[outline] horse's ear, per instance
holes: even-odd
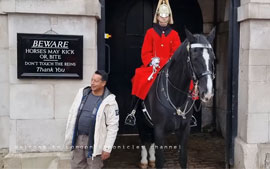
[[[190,43],[194,42],[195,40],[195,38],[191,32],[186,28],[185,29],[186,36]]]
[[[214,27],[211,31],[207,37],[208,41],[211,43],[212,43],[215,37],[216,29],[216,27]]]

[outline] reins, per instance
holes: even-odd
[[[195,100],[192,99],[192,97],[191,93],[186,92],[178,88],[170,81],[169,76],[169,66],[166,65],[165,70],[160,71],[157,84],[156,91],[157,98],[161,104],[167,108],[169,108],[168,106],[161,101],[158,90],[161,82],[162,83],[164,82],[161,80],[165,73],[165,88],[163,83],[161,90],[161,91],[171,107],[175,110],[175,114],[179,115],[180,116],[184,119],[186,119],[186,115],[190,112],[193,106],[194,106]],[[192,78],[195,84],[194,89],[196,94],[197,94],[198,88],[198,80],[203,77],[209,75],[211,75],[213,79],[214,78],[214,74],[210,71],[206,71],[198,75],[196,75],[191,59],[190,54],[190,49],[195,48],[203,48],[205,49],[212,48],[210,44],[204,44],[196,43],[192,44],[188,43],[186,47],[188,54],[187,58],[187,62],[188,66],[191,71],[192,75]],[[169,85],[178,92],[187,97],[183,104],[180,106],[175,105],[172,101],[169,92]],[[188,109],[188,106],[190,102],[191,99],[192,101],[191,105]],[[171,60],[167,63],[170,64]]]

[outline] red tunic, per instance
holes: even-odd
[[[162,33],[161,36],[153,29],[155,28],[150,28],[146,33],[143,44],[141,53],[141,57],[143,64],[141,67],[136,69],[135,74],[135,75],[132,80],[132,95],[136,95],[138,97],[143,100],[146,98],[147,94],[156,78],[158,73],[162,67],[166,64],[169,59],[180,45],[181,44],[179,36],[177,32],[173,30],[170,31],[167,35],[168,36],[164,35],[167,33]],[[147,79],[151,74],[153,70],[152,66],[148,66],[152,60],[150,59],[154,57],[159,57],[160,59],[160,68],[158,68],[157,72],[154,76],[152,80],[148,81]]]

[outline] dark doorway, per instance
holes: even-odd
[[[106,58],[107,67],[109,67],[110,74],[108,87],[116,96],[120,111],[120,134],[129,134],[136,133],[136,127],[124,126],[124,121],[127,114],[130,110],[131,92],[131,80],[134,74],[136,68],[140,66],[141,64],[140,52],[146,30],[152,26],[153,17],[158,0],[105,0],[106,25],[105,29],[106,33],[112,34],[112,38],[105,40],[110,50],[106,50],[110,58]],[[172,26],[179,34],[182,41],[185,39],[184,28],[186,27],[193,33],[203,33],[203,21],[201,11],[197,0],[171,0],[170,2],[173,14],[175,24]],[[196,119],[200,122],[201,117],[200,113],[196,113]]]

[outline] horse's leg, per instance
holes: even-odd
[[[155,163],[156,159],[155,154],[155,146],[154,142],[152,142],[149,149],[149,165],[151,168],[155,168]]]
[[[156,168],[159,169],[163,168],[164,164],[164,154],[163,150],[164,146],[164,127],[155,127],[154,131],[155,137],[155,143],[157,148],[155,149],[156,153],[156,160],[155,165],[156,163]]]
[[[139,166],[140,168],[145,169],[148,167],[148,158],[147,160],[148,154],[146,146],[148,142],[149,143],[150,142],[149,135],[151,135],[152,132],[153,134],[153,129],[149,128],[145,123],[144,117],[139,107],[137,114],[136,115],[137,121],[137,125],[136,123],[138,129],[139,135],[141,142],[141,158]]]
[[[147,157],[148,153],[147,155],[147,150],[145,145],[142,145],[141,148],[141,160],[139,166],[141,169],[146,169],[148,166],[148,162]]]
[[[180,149],[181,147],[179,154],[179,159],[180,165],[182,169],[186,169],[187,167],[187,144],[190,131],[190,127],[188,124],[183,127],[185,128],[178,129],[176,133],[179,139],[179,142],[181,146]]]

